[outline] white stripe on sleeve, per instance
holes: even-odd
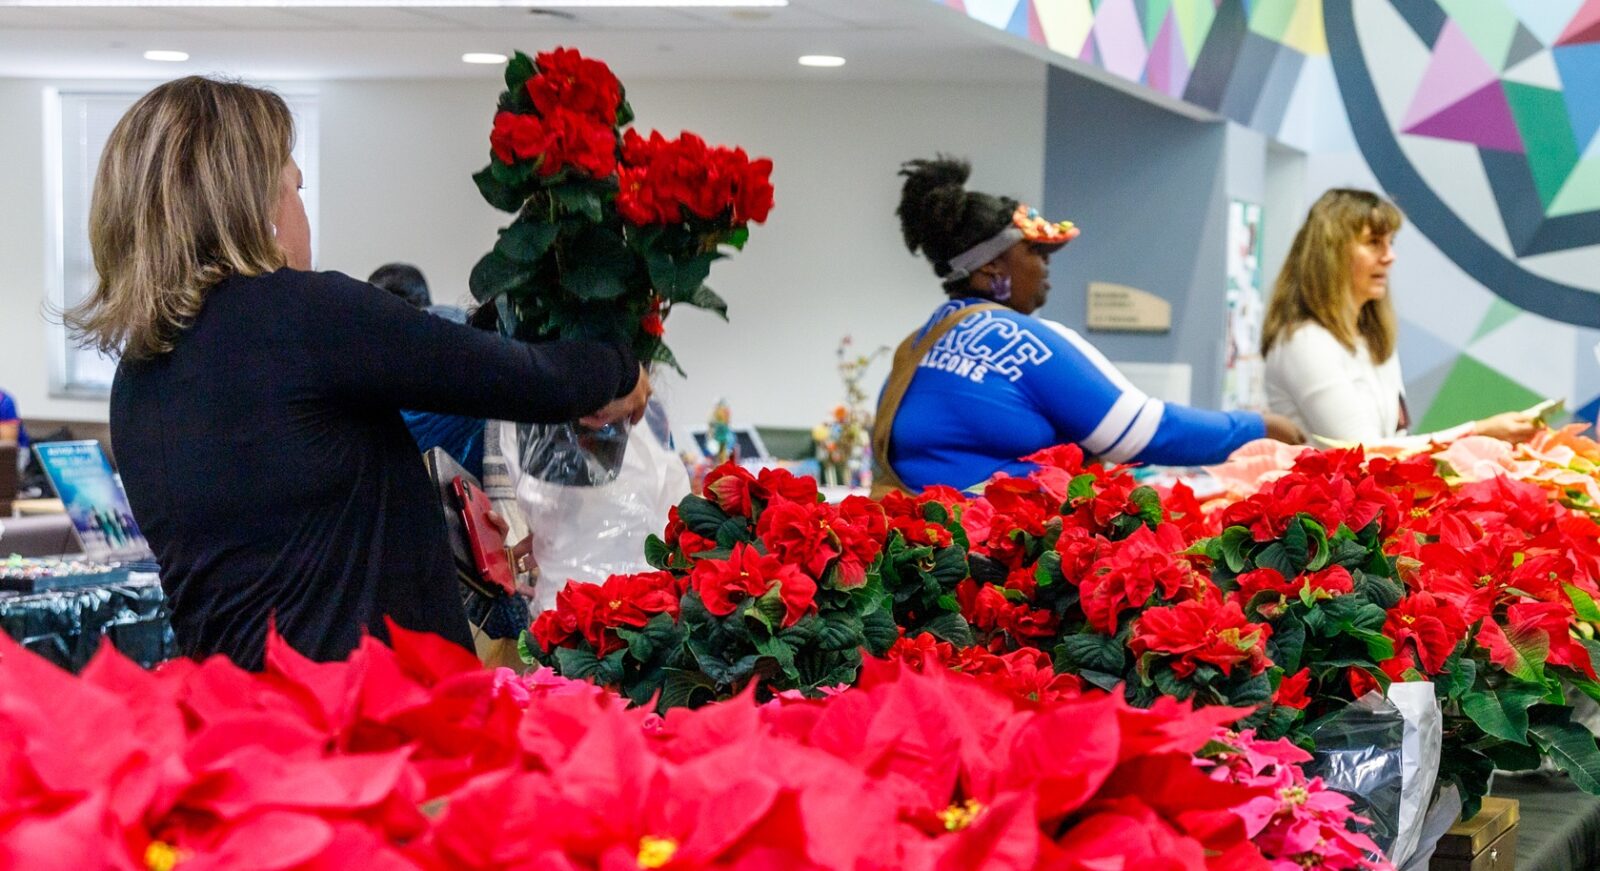
[[[1112,447],[1102,454],[1103,459],[1116,463],[1128,462],[1146,448],[1158,430],[1164,414],[1164,402],[1150,398],[1141,409],[1133,423],[1117,442]]]
[[[1093,431],[1081,441],[1081,446],[1091,454],[1102,454],[1111,449],[1134,421],[1140,410],[1147,403],[1147,396],[1135,390],[1123,392],[1113,404]]]

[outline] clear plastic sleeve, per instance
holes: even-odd
[[[681,459],[670,449],[664,417],[656,406],[642,425],[625,429],[626,443],[620,448],[610,442],[601,456],[580,440],[564,441],[547,427],[501,426],[499,448],[505,457],[521,457],[514,490],[519,515],[532,537],[532,556],[540,571],[533,608],[534,613],[554,607],[556,594],[570,580],[597,584],[611,575],[650,570],[644,559],[646,537],[664,529],[668,512],[690,492],[689,477]],[[603,475],[611,458],[620,459],[614,474]]]
[[[1373,822],[1368,832],[1387,857],[1399,836],[1404,779],[1404,753],[1405,719],[1399,708],[1376,692],[1370,693],[1322,719],[1310,731],[1315,748],[1312,761],[1305,766],[1307,776],[1322,777],[1327,786],[1349,796],[1353,801],[1352,810]]]

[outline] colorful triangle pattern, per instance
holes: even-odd
[[[1574,16],[1556,41],[1555,45],[1572,45],[1586,43],[1600,42],[1600,0],[1587,0],[1579,12]]]

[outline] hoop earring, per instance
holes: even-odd
[[[1012,291],[1012,282],[1009,274],[1001,273],[990,279],[990,295],[995,301],[1004,302],[1010,299]]]

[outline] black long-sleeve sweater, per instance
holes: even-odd
[[[639,367],[625,348],[592,342],[520,343],[425,314],[380,290],[340,274],[283,270],[257,277],[227,279],[208,291],[200,314],[178,337],[172,353],[119,365],[111,400],[112,436],[131,506],[159,561],[181,652],[192,657],[224,652],[246,668],[261,668],[268,620],[297,650],[318,660],[341,658],[356,646],[364,629],[385,639],[384,617],[471,646],[435,493],[398,409],[405,408],[529,422],[559,422],[585,415],[634,389]]]

